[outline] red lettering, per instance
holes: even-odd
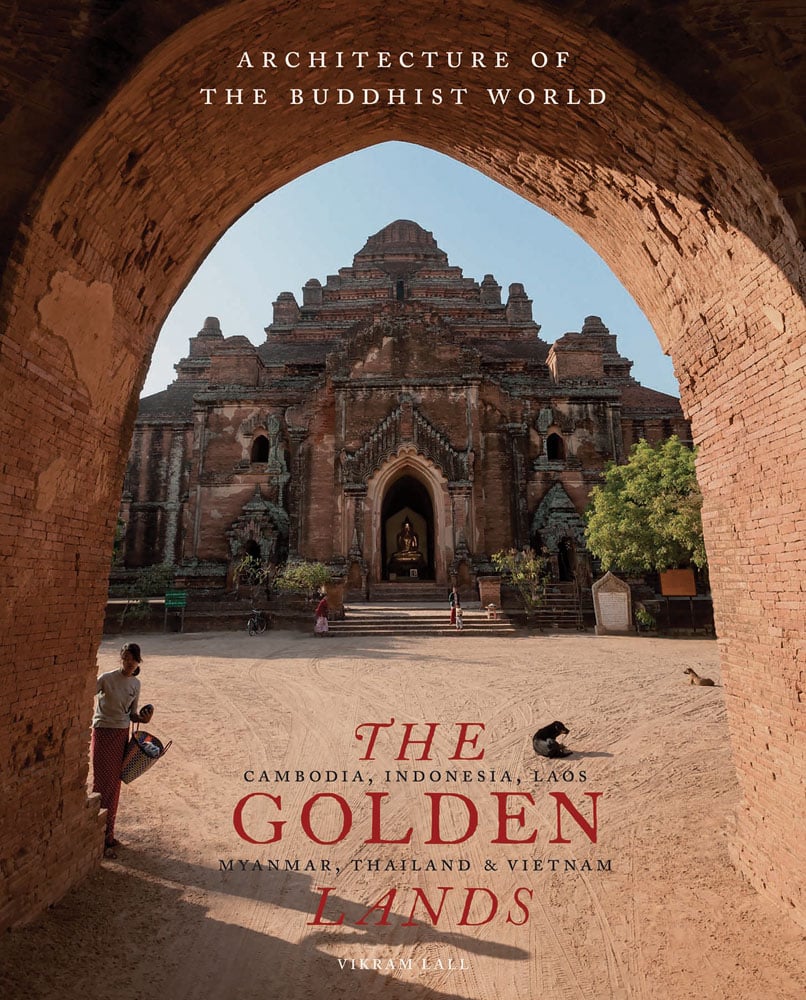
[[[314,925],[337,926],[343,924],[345,917],[344,912],[340,913],[339,918],[335,921],[327,921],[322,919],[323,912],[330,892],[334,891],[334,887],[317,887],[313,890],[323,894],[313,920],[307,921],[307,925]]]
[[[433,742],[439,723],[432,722],[405,723],[398,753],[394,760],[407,760],[409,750],[414,747],[422,748],[420,756],[412,758],[421,761],[432,760],[431,753]],[[486,727],[482,722],[456,722],[459,729],[455,750],[449,760],[483,760],[485,750],[477,745]],[[354,738],[359,742],[368,741],[364,754],[359,760],[374,760],[375,745],[381,729],[390,728],[396,723],[392,717],[389,722],[367,722],[358,724],[354,731]],[[415,739],[413,734],[418,724],[427,728],[427,734],[424,739]],[[465,747],[478,752],[464,757]]]
[[[582,793],[592,800],[593,821],[590,825],[571,802],[566,793],[560,792],[550,792],[549,794],[556,799],[556,826],[557,836],[548,843],[571,843],[562,833],[562,808],[564,807],[592,843],[596,843],[598,830],[597,815],[597,801],[602,792],[588,792]]]
[[[414,745],[419,745],[424,748],[422,756],[413,758],[421,761],[430,760],[430,751],[437,727],[439,723],[423,723],[428,729],[428,737],[424,740],[416,740],[411,738],[412,732],[417,724],[413,723],[406,723],[404,726],[404,735],[402,739],[398,756],[394,759],[399,760],[407,759],[407,751],[409,746]]]
[[[370,844],[398,844],[409,843],[414,829],[410,827],[401,839],[386,839],[382,837],[381,828],[381,801],[385,798],[389,798],[389,793],[383,792],[366,792],[366,796],[370,798],[372,802],[371,827],[370,837],[363,842]]]
[[[352,826],[352,812],[347,802],[342,796],[332,793],[319,793],[304,803],[300,817],[301,827],[310,840],[322,845],[330,845],[340,842],[349,832]],[[318,801],[326,798],[334,800],[340,807],[342,814],[342,827],[338,835],[332,839],[321,839],[313,831],[311,825],[311,812]]]
[[[365,754],[360,760],[374,760],[372,755],[379,730],[382,728],[388,728],[394,725],[395,721],[393,717],[388,723],[362,723],[357,726],[354,732],[354,738],[359,742],[363,741],[364,737],[360,730],[366,728],[370,728],[369,742]]]
[[[492,891],[482,887],[471,887],[467,889],[467,894],[465,903],[458,926],[480,926],[490,922],[495,915],[498,909],[498,900],[496,895]],[[470,922],[469,915],[476,893],[485,893],[489,898],[492,907],[490,912],[484,919]]]
[[[477,749],[478,740],[485,729],[485,724],[481,723],[475,723],[464,722],[455,724],[461,729],[460,730],[454,755],[449,758],[451,760],[481,760],[484,756],[484,749],[474,756],[463,757],[461,752],[465,742],[474,749]],[[478,726],[481,731],[470,737],[467,735],[469,727]]]
[[[276,805],[279,811],[281,807],[281,797],[262,792],[254,792],[243,797],[236,805],[233,815],[233,825],[239,836],[246,841],[253,844],[266,844],[278,842],[282,837],[282,831],[285,821],[274,821],[269,824],[273,830],[271,838],[264,840],[256,840],[246,832],[243,821],[243,812],[246,805],[250,800],[256,797],[262,797],[267,798]]]
[[[463,795],[456,793],[439,793],[425,793],[426,797],[431,798],[431,817],[430,838],[424,842],[428,844],[456,844],[464,842],[474,835],[478,826],[478,812],[472,800]],[[440,819],[442,802],[446,798],[460,800],[465,806],[468,813],[468,824],[464,834],[455,839],[444,839],[441,832]]]
[[[507,913],[506,923],[510,923],[516,926],[520,926],[528,922],[530,914],[528,907],[521,901],[521,894],[526,894],[531,900],[534,896],[533,890],[523,887],[518,887],[514,893],[514,900],[516,905],[523,914],[523,920],[514,920],[511,915],[511,911]]]
[[[388,926],[390,913],[396,896],[396,889],[391,889],[377,900],[362,916],[361,918],[355,921],[356,925],[366,925],[368,916],[379,909],[383,918],[375,922],[375,926]]]
[[[496,844],[531,844],[535,842],[537,834],[536,828],[527,839],[512,839],[507,834],[507,824],[509,820],[516,820],[520,828],[525,827],[525,809],[522,808],[518,811],[511,814],[507,812],[507,800],[510,796],[525,798],[530,805],[534,805],[534,799],[530,793],[522,792],[494,792],[489,793],[498,799],[498,836],[490,842]]]
[[[440,917],[446,898],[448,892],[452,891],[452,887],[438,887],[442,894],[438,908],[435,910],[431,905],[423,890],[418,887],[414,887],[415,897],[410,911],[408,920],[399,926],[417,926],[414,916],[418,901],[422,902],[430,917],[432,925],[438,924]]]

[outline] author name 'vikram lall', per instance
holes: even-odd
[[[441,957],[425,957],[417,959],[407,958],[377,958],[362,957],[358,958],[338,958],[337,962],[341,971],[362,971],[385,972],[405,971],[414,972],[467,971],[470,967],[465,958]]]

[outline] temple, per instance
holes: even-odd
[[[235,562],[247,554],[269,563],[294,557],[324,561],[346,575],[350,591],[367,593],[386,584],[428,580],[471,587],[478,575],[491,572],[490,554],[505,548],[531,545],[550,554],[554,578],[590,587],[592,565],[585,547],[583,510],[608,461],[624,461],[632,444],[643,437],[654,443],[675,433],[686,441],[691,436],[677,398],[641,386],[630,374],[632,362],[619,354],[615,337],[595,315],[551,344],[541,339],[524,286],[512,283],[506,296],[491,273],[478,282],[451,264],[430,233],[412,221],[397,220],[369,238],[349,267],[303,286],[301,303],[290,291],[278,294],[264,342],[257,347],[243,336],[225,337],[216,318],[209,317],[176,367],[177,378],[166,390],[141,399],[120,510],[125,529],[120,558],[123,568],[169,563],[197,587],[225,588]]]

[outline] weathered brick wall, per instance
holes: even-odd
[[[558,380],[567,378],[582,377],[589,377],[598,371],[601,375],[603,371],[602,355],[600,350],[558,350],[553,345],[548,356],[547,362],[554,378]]]
[[[30,293],[38,305],[35,317],[26,309],[23,321],[10,326],[0,344],[0,396],[3,400],[0,497],[3,597],[0,606],[0,632],[4,665],[0,725],[6,737],[0,803],[3,881],[0,925],[32,917],[95,865],[103,849],[97,799],[87,799],[86,785],[95,652],[100,634],[120,486],[138,386],[132,377],[136,367],[113,316],[111,287],[99,281],[83,281],[55,267],[41,248],[31,256],[26,279],[18,288],[18,304]],[[106,378],[110,367],[120,372],[117,383]]]
[[[213,356],[208,380],[213,384],[226,386],[235,384],[257,386],[259,379],[259,364],[255,348],[246,338],[240,337],[228,338],[226,354],[223,350]],[[243,340],[243,345],[239,350],[233,342]]]
[[[347,2],[324,5],[302,23],[296,4],[277,11],[256,0],[223,8],[197,20],[138,69],[140,55],[178,23],[165,4],[130,4],[116,19],[122,54],[112,72],[83,75],[90,35],[110,38],[111,25],[89,24],[84,35],[75,4],[56,43],[37,33],[34,0],[14,29],[24,53],[51,53],[42,63],[56,87],[48,104],[25,74],[36,73],[37,60],[16,61],[10,98],[25,112],[6,119],[17,168],[7,174],[3,237],[14,250],[0,293],[5,332],[0,343],[0,538],[2,679],[0,731],[8,735],[0,810],[0,854],[5,878],[0,923],[21,921],[55,898],[95,862],[102,837],[94,806],[86,803],[87,734],[115,516],[138,393],[159,324],[208,247],[257,198],[326,160],[381,139],[403,138],[442,150],[494,177],[574,226],[624,281],[674,359],[700,457],[706,531],[733,745],[743,796],[734,850],[744,872],[806,924],[806,860],[800,848],[805,776],[803,695],[804,455],[803,255],[790,217],[752,158],[685,97],[686,78],[676,90],[595,28],[607,23],[599,2],[591,31],[558,21],[536,4],[461,5],[461,20],[439,9],[440,48],[503,48],[522,56],[507,82],[515,88],[535,83],[522,58],[539,36],[541,48],[571,50],[580,86],[593,79],[611,95],[605,107],[541,113],[521,106],[375,109],[261,107],[206,114],[193,100],[201,86],[229,86],[246,38],[271,38],[275,49],[352,50],[355,18]],[[719,9],[743,30],[729,31],[713,61],[723,85],[757,79],[759,61],[742,44],[765,45],[758,4],[703,4],[683,3],[691,33],[680,38],[675,66],[687,67],[686,45],[696,50],[697,8],[707,7],[704,40]],[[369,49],[432,48],[436,29],[433,6],[415,2],[398,9],[383,3],[362,8],[362,40]],[[787,149],[769,160],[794,212],[802,189],[796,164],[785,173],[798,135],[787,131]],[[755,115],[751,88],[733,85],[747,110],[732,111],[737,130],[764,161],[764,144],[751,134]],[[408,87],[451,86],[453,75],[412,70],[405,76]],[[765,48],[759,58],[785,90],[788,77]],[[651,54],[649,16],[632,43]],[[367,75],[345,70],[337,85],[361,88]],[[132,7],[142,12],[138,31],[126,30]],[[302,74],[298,86],[314,86],[316,74]],[[738,77],[725,67],[735,51]],[[480,73],[480,87],[501,83]],[[323,411],[323,435],[334,418]]]
[[[459,453],[470,447],[475,454],[474,488],[476,517],[470,519],[472,551],[489,553],[512,544],[516,489],[512,444],[501,426],[517,426],[534,419],[534,402],[507,396],[492,383],[484,383],[480,390],[481,421],[473,420],[467,386],[458,381],[462,369],[423,368],[415,375],[414,368],[406,387],[407,406],[428,421]],[[346,556],[353,542],[354,508],[342,508],[342,481],[326,456],[358,451],[391,414],[400,412],[400,380],[390,378],[374,357],[371,375],[361,368],[366,384],[359,378],[337,387],[333,403],[329,386],[311,394],[307,409],[309,455],[299,487],[306,497],[304,551],[310,557]],[[207,448],[203,461],[205,484],[201,488],[200,543],[195,552],[202,559],[228,558],[224,528],[233,521],[261,478],[259,470],[246,471],[237,468],[238,442],[243,450],[243,421],[252,426],[252,409],[223,404],[207,422]],[[566,429],[567,461],[547,464],[543,455],[543,437],[536,432],[531,448],[524,446],[522,475],[528,492],[527,512],[533,512],[562,469],[564,486],[580,511],[585,507],[590,489],[607,460],[614,458],[607,405],[568,401],[555,404],[556,414]],[[388,441],[378,453],[379,462],[387,460],[394,443],[411,442],[411,427],[398,438],[390,430]],[[457,380],[455,385],[427,385],[427,381],[448,376]],[[332,545],[316,551],[317,540],[331,531]],[[443,541],[449,546],[448,563],[453,557],[451,530]],[[191,489],[191,507],[195,509],[196,489]],[[545,472],[531,467],[539,459]],[[327,415],[332,405],[334,413],[332,424]],[[520,542],[528,542],[528,529]],[[508,405],[503,413],[496,404]],[[675,405],[663,412],[675,413]],[[218,485],[209,485],[212,476]]]
[[[157,562],[176,562],[181,540],[179,517],[180,498],[188,492],[188,463],[185,458],[192,446],[192,440],[185,422],[165,422],[141,424],[135,428],[125,479],[122,516],[125,524],[124,557],[125,566],[133,568],[147,566]]]
[[[773,260],[753,260],[746,243],[738,242],[745,255],[739,287],[731,288],[733,304],[743,311],[742,329],[730,336],[725,320],[714,322],[714,306],[681,339],[681,349],[690,360],[684,398],[700,448],[698,474],[706,500],[703,513],[734,756],[743,789],[737,832],[730,848],[740,867],[756,886],[783,900],[788,914],[806,923],[805,856],[801,846],[806,776],[804,767],[806,652],[804,644],[804,558],[806,458],[803,409],[806,394],[803,303],[792,288],[781,281]],[[718,276],[727,283],[731,269],[724,263]]]
[[[324,561],[345,553],[338,551],[340,539],[337,531],[340,509],[334,506],[341,502],[336,480],[336,418],[332,385],[328,387],[317,396],[316,406],[309,422],[307,438],[304,451],[303,475],[305,495],[305,503],[303,507],[303,524],[300,542],[300,553],[303,557],[320,559]]]

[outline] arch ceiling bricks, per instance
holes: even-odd
[[[389,138],[421,143],[477,168],[567,222],[603,256],[643,309],[673,359],[700,456],[699,471],[734,754],[743,792],[733,852],[747,876],[806,925],[806,859],[800,846],[804,786],[803,601],[806,460],[803,247],[804,121],[797,116],[796,66],[803,53],[803,20],[753,2],[683,2],[659,14],[649,1],[461,4],[461,18],[423,2],[362,4],[362,49],[407,49],[506,50],[515,56],[506,84],[517,89],[537,83],[527,57],[535,50],[572,52],[574,85],[604,88],[606,104],[540,111],[517,104],[375,108],[260,106],[204,107],[197,98],[200,87],[242,85],[234,69],[248,38],[272,50],[354,50],[356,10],[344,0],[301,8],[293,3],[131,2],[103,20],[66,0],[58,36],[48,35],[48,6],[20,0],[2,59],[11,107],[3,123],[2,247],[8,254],[0,298],[3,333],[0,342],[0,557],[3,574],[0,632],[5,669],[0,730],[9,734],[0,846],[6,890],[0,924],[21,922],[58,897],[96,862],[103,842],[95,802],[86,803],[86,736],[117,506],[138,395],[160,323],[210,246],[257,199],[324,161]],[[407,70],[408,88],[456,85],[453,71]],[[355,89],[367,85],[366,73],[347,67],[332,85]],[[493,71],[479,71],[473,87],[501,86]],[[310,71],[295,76],[295,87],[322,86]]]

